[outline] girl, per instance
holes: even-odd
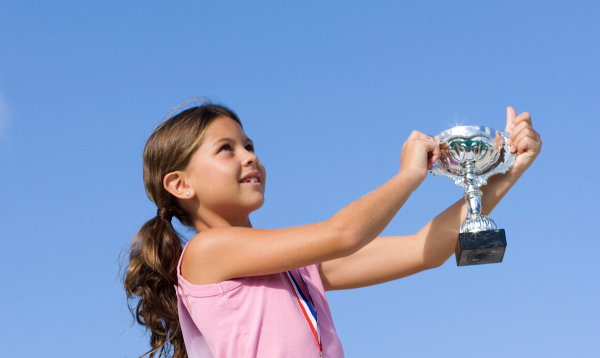
[[[151,331],[149,356],[191,357],[343,357],[343,350],[335,330],[324,291],[363,287],[393,280],[441,265],[453,254],[459,228],[467,213],[466,203],[460,200],[432,220],[414,235],[377,238],[412,193],[427,176],[427,171],[440,155],[439,145],[424,134],[414,131],[402,147],[400,172],[382,186],[345,207],[329,219],[318,223],[282,229],[266,230],[252,228],[248,215],[263,205],[266,182],[265,168],[255,153],[253,143],[245,134],[237,114],[221,105],[204,104],[184,111],[163,122],[149,137],[143,153],[143,176],[147,195],[157,206],[157,215],[142,227],[133,241],[124,283],[129,301],[138,298],[135,314],[137,321]],[[488,214],[532,163],[541,150],[540,136],[532,127],[530,115],[525,113],[518,115],[508,106],[506,130],[510,132],[511,151],[519,153],[514,166],[507,174],[493,176],[483,188],[483,210]],[[172,216],[198,232],[182,249],[182,241],[171,224]],[[308,167],[301,175],[310,178],[312,173]]]

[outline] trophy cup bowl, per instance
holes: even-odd
[[[452,179],[456,185],[465,189],[464,198],[468,206],[468,214],[460,229],[455,252],[458,266],[502,262],[506,246],[505,233],[503,229],[498,229],[494,221],[482,212],[480,186],[487,184],[487,180],[491,175],[504,173],[513,167],[516,156],[510,153],[510,148],[507,143],[510,134],[482,126],[458,126],[442,132],[433,138],[439,141],[441,156],[431,168],[430,173],[435,176],[442,176]]]

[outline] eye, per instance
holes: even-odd
[[[251,152],[254,152],[254,146],[250,144],[249,143],[246,147],[247,150]]]
[[[231,146],[228,144],[224,144],[224,145],[220,147],[219,152],[223,151],[224,150],[231,150]]]

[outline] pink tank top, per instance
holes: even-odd
[[[278,357],[295,358],[319,357],[319,352],[312,333],[284,272],[269,275],[244,277],[206,285],[193,285],[181,276],[181,263],[186,246],[177,265],[178,286],[175,286],[177,292],[179,316],[186,348],[189,358],[239,358],[243,357],[274,358]],[[308,288],[317,312],[324,358],[341,358],[345,356],[335,329],[318,270],[317,264],[298,269],[306,282],[306,287],[298,275],[298,271],[291,270],[304,294]]]

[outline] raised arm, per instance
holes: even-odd
[[[439,158],[439,149],[436,143],[420,133],[414,132],[405,143],[402,151],[401,168],[398,174],[380,187],[345,207],[328,220],[315,224],[275,230],[265,230],[241,227],[212,228],[197,234],[189,243],[182,263],[182,274],[189,281],[196,284],[216,283],[231,278],[276,273],[349,255],[364,247],[381,233],[411,194],[426,177],[428,168]]]
[[[322,281],[328,290],[362,287],[389,281],[403,277],[431,268],[437,267],[444,263],[454,252],[460,226],[464,220],[468,211],[465,201],[461,199],[430,221],[416,235],[379,237],[359,251],[349,256],[322,263],[320,268]],[[482,204],[484,213],[490,213],[508,191],[533,162],[541,150],[541,140],[539,134],[532,128],[530,115],[526,112],[518,116],[510,106],[507,110],[507,119],[506,130],[511,133],[510,140],[511,150],[518,152],[518,158],[514,166],[507,174],[491,176],[487,185],[482,187]]]

